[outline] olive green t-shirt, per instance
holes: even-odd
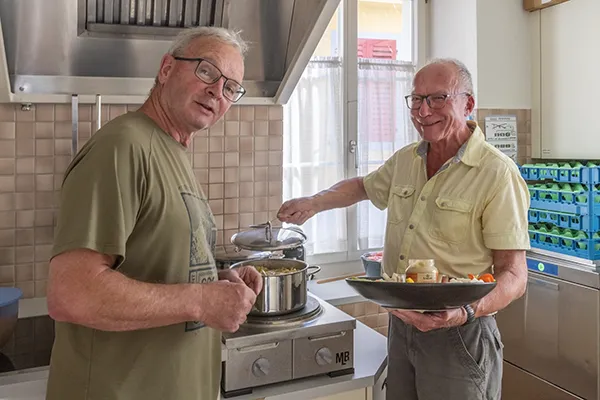
[[[89,140],[68,167],[62,186],[61,201],[54,242],[53,256],[71,249],[85,248],[119,257],[115,269],[133,279],[157,284],[202,283],[218,280],[213,254],[216,237],[216,227],[206,199],[196,181],[184,147],[161,129],[142,112],[131,112],[109,122]],[[215,400],[218,396],[220,377],[220,333],[196,321],[151,329],[121,332],[107,332],[68,323],[57,323],[47,390],[47,400]]]

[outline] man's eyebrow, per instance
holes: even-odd
[[[239,83],[237,79],[231,77],[233,76],[230,75],[225,73],[222,68],[218,64],[217,66],[217,61],[213,58],[209,56],[205,57],[199,57],[197,58],[202,58],[210,62],[219,69],[224,76],[228,79],[235,81],[237,83]]]

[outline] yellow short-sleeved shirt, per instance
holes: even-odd
[[[459,277],[490,272],[493,262],[492,250],[526,250],[530,248],[527,217],[530,201],[528,189],[515,164],[511,159],[486,142],[483,133],[474,121],[468,121],[473,133],[454,158],[448,161],[431,179],[427,179],[426,162],[428,143],[422,141],[408,146],[398,151],[379,168],[364,178],[364,184],[368,197],[378,209],[388,209],[383,265],[387,274],[405,272],[409,259],[435,259],[437,267],[442,274]]]

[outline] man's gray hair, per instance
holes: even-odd
[[[238,50],[243,57],[245,56],[248,50],[248,45],[242,38],[239,32],[220,27],[204,26],[186,29],[176,37],[171,46],[168,53],[175,56],[181,56],[189,44],[196,39],[203,37],[210,37],[232,46]]]
[[[437,58],[427,62],[425,66],[432,65],[450,65],[456,67],[460,87],[471,95],[474,95],[474,90],[473,85],[472,76],[470,72],[464,63],[456,59],[452,58]]]

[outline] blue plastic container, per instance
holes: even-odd
[[[382,276],[381,272],[382,266],[380,261],[373,261],[366,258],[373,254],[371,253],[366,253],[362,255],[361,254],[361,258],[365,272],[367,277],[380,277]]]
[[[22,296],[22,292],[20,289],[11,287],[0,287],[0,317],[13,316],[18,316],[18,311],[19,301]]]
[[[19,300],[22,296],[22,292],[19,288],[5,287],[0,287],[0,347],[4,347],[13,334],[18,320]]]

